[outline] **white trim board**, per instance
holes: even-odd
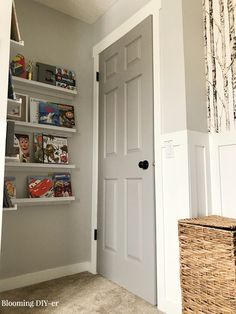
[[[156,182],[159,188],[157,196],[158,207],[157,208],[157,272],[158,294],[158,308],[162,311],[169,314],[181,314],[181,295],[179,269],[179,253],[178,230],[178,220],[184,218],[208,214],[210,203],[210,196],[209,159],[209,146],[208,133],[203,133],[194,131],[184,130],[161,135],[161,146],[158,159],[159,175]]]
[[[161,8],[161,0],[152,0],[126,21],[106,37],[93,48],[94,66],[94,73],[99,72],[99,54],[108,47],[128,33],[132,29],[139,24],[146,18],[152,14],[153,20],[153,70],[154,78],[153,76],[154,108],[154,156],[155,162],[158,155],[158,151],[160,146],[161,120],[160,89],[160,62],[159,57],[160,53],[159,48],[159,11]],[[92,241],[91,246],[91,271],[96,274],[97,270],[97,242],[93,240],[94,238],[94,229],[97,229],[97,209],[98,181],[98,127],[99,105],[99,95],[98,84],[94,76],[93,108],[93,168],[92,191],[92,222],[91,237]],[[155,181],[159,175],[159,167],[155,167]],[[155,185],[155,193],[157,196],[157,185]],[[155,206],[157,207],[157,200]]]
[[[212,209],[211,214],[220,215],[228,217],[236,218],[235,203],[235,180],[236,168],[235,164],[236,152],[236,131],[227,132],[216,134],[209,134],[210,142],[210,154],[211,176]]]
[[[30,273],[14,277],[3,279],[0,280],[0,292],[6,291],[23,287],[55,279],[62,277],[71,275],[87,271],[91,270],[90,269],[90,262],[82,262],[84,263],[79,263],[60,267],[54,268],[32,273]]]
[[[12,0],[8,0],[6,1],[2,1],[1,4],[0,16],[1,24],[5,26],[0,28],[0,49],[1,53],[0,64],[1,73],[0,78],[0,102],[1,106],[0,117],[0,141],[2,144],[0,148],[0,186],[3,187],[4,171],[5,148],[6,132],[6,126],[7,104],[7,95],[8,85],[9,65],[10,43],[10,32],[11,18],[12,4]],[[0,210],[0,253],[1,251],[1,247],[2,225],[2,217],[3,209],[2,211],[3,197],[3,192],[0,195],[0,205],[1,203]]]

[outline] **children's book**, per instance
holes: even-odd
[[[67,138],[43,134],[43,155],[44,163],[51,163],[68,164],[68,149]]]
[[[44,162],[43,153],[43,134],[41,133],[34,133],[33,138],[34,157],[34,162],[38,163],[42,163]]]
[[[57,197],[65,197],[72,196],[71,177],[72,176],[68,173],[57,173],[59,174],[54,174],[53,178],[54,180],[54,196]]]
[[[73,106],[69,105],[58,104],[59,115],[60,119],[60,126],[65,127],[71,128],[75,125],[74,108]]]
[[[7,121],[7,130],[6,135],[5,152],[5,156],[11,157],[14,156],[14,145],[15,127],[15,122],[13,121]]]
[[[14,88],[12,76],[12,71],[10,66],[9,70],[8,85],[8,98],[11,99],[16,100],[16,94]]]
[[[53,103],[45,102],[39,102],[39,120],[38,122],[42,124],[56,125],[57,127],[60,123],[59,118],[59,112],[57,104]]]
[[[4,183],[6,188],[7,194],[9,195],[10,199],[15,199],[16,197],[16,177],[10,176],[9,177],[5,177],[4,179]]]
[[[57,67],[56,70],[56,86],[63,87],[61,88],[66,88],[71,90],[75,90],[76,88],[76,77],[75,72],[70,70],[61,68],[62,67]]]
[[[55,197],[54,196],[54,183],[52,177],[46,176],[32,176],[28,177],[28,185],[29,197],[32,198]]]
[[[30,101],[30,122],[33,123],[37,123],[38,125],[39,121],[39,103],[41,102],[45,102],[46,104],[46,101],[41,99],[36,98],[32,98],[31,96]]]
[[[19,156],[19,160],[22,162],[30,162],[30,146],[29,135],[25,134],[21,134],[17,133],[19,134],[15,134],[14,139],[14,155]]]

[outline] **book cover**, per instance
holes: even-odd
[[[15,94],[14,88],[12,76],[12,71],[10,66],[9,70],[8,85],[8,98],[11,99],[16,100],[16,92]]]
[[[71,177],[70,173],[57,173],[59,174],[54,174],[53,178],[54,182],[54,196],[57,197],[65,197],[72,196]]]
[[[52,177],[46,176],[32,176],[28,177],[28,185],[29,197],[32,198],[55,197],[54,196],[54,183]]]
[[[52,85],[56,85],[55,78],[56,67],[51,65],[45,64],[43,64],[38,62],[37,61],[36,66],[38,69],[37,73],[38,73],[37,81],[38,79],[38,81],[43,83]]]
[[[5,182],[4,183],[3,199],[3,206],[4,208],[8,208],[13,207],[13,206],[10,196],[9,196]]]
[[[60,119],[60,126],[64,127],[71,128],[74,126],[75,126],[74,107],[70,105],[68,105],[58,104],[59,115]]]
[[[10,198],[11,199],[15,199],[16,197],[16,177],[12,176],[8,176],[10,177],[5,177],[4,179],[4,183],[6,187],[6,190]]]
[[[51,163],[68,164],[68,147],[67,138],[43,134],[43,149],[44,163]]]
[[[34,162],[38,163],[42,163],[44,162],[43,153],[43,134],[41,133],[34,133],[33,135],[33,139],[34,157]]]
[[[22,162],[30,162],[30,144],[29,135],[25,134],[21,134],[17,133],[14,137],[14,155],[19,156],[19,160]]]
[[[45,102],[40,101],[42,102],[39,102],[39,121],[37,121],[41,124],[46,124],[58,126],[60,124],[59,117],[59,112],[57,104],[53,103]]]
[[[13,156],[14,154],[14,144],[15,126],[15,122],[13,121],[7,121],[7,127],[6,138],[5,151],[5,155],[8,156]]]
[[[57,67],[56,70],[56,86],[63,87],[61,88],[66,88],[71,90],[75,90],[76,88],[76,77],[75,72],[70,70],[61,68],[62,67]]]
[[[28,95],[24,94],[16,93],[16,102],[8,102],[7,111],[7,119],[18,121],[21,121],[28,122],[28,99],[29,99]]]
[[[30,109],[29,107],[30,115],[30,122],[33,123],[37,123],[38,125],[39,121],[39,103],[41,102],[45,102],[46,104],[46,101],[41,99],[35,98],[30,97]]]

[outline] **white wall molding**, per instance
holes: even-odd
[[[9,72],[9,63],[10,41],[10,32],[11,18],[12,4],[12,0],[6,0],[1,3],[0,17],[1,25],[5,26],[0,28],[0,67],[1,71],[0,80],[0,102],[1,106],[0,117],[0,139],[1,143],[5,143],[6,137],[6,123],[7,101],[8,80]],[[5,151],[5,144],[2,144],[0,148],[0,186],[3,186],[4,173]],[[1,247],[2,225],[2,215],[3,211],[2,207],[3,201],[3,193],[0,193],[0,253],[1,251]]]
[[[185,130],[177,132],[161,135],[161,151],[159,157],[159,174],[157,184],[159,186],[157,198],[158,205],[157,216],[157,253],[158,287],[158,308],[165,313],[176,314],[182,313],[181,308],[181,294],[179,274],[179,253],[178,230],[178,219],[207,214],[210,202],[209,189],[209,171],[206,169],[209,168],[209,145],[208,134]]]
[[[33,273],[30,273],[14,277],[3,279],[0,280],[0,292],[6,291],[35,284],[54,279],[79,273],[86,271],[90,271],[91,266],[90,262],[82,262],[84,263],[79,263],[71,265],[64,266],[56,268],[50,269],[45,270]]]
[[[222,215],[228,217],[236,218],[235,197],[235,189],[236,167],[236,132],[234,131],[217,134],[210,134],[210,148],[211,170],[211,174],[212,182],[211,186],[212,200],[212,214]]]
[[[190,194],[191,214],[193,217],[205,215],[209,215],[211,208],[211,190],[210,167],[210,153],[209,134],[193,131],[188,131],[189,162],[190,180]]]
[[[161,147],[158,161],[159,159],[159,174],[157,178],[158,193],[157,196],[158,207],[157,212],[157,271],[158,293],[158,308],[165,313],[177,314],[181,314],[181,294],[179,280],[179,263],[178,236],[177,223],[178,219],[189,216],[189,196],[188,185],[189,181],[188,174],[188,163],[187,134],[186,130],[162,135],[161,138]],[[168,149],[172,151],[173,155],[170,159],[166,155]],[[169,143],[169,148],[166,148],[167,143]]]

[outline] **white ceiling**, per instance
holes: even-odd
[[[49,7],[59,11],[90,24],[94,23],[95,21],[107,11],[109,7],[113,5],[117,0],[33,0],[35,1]]]

